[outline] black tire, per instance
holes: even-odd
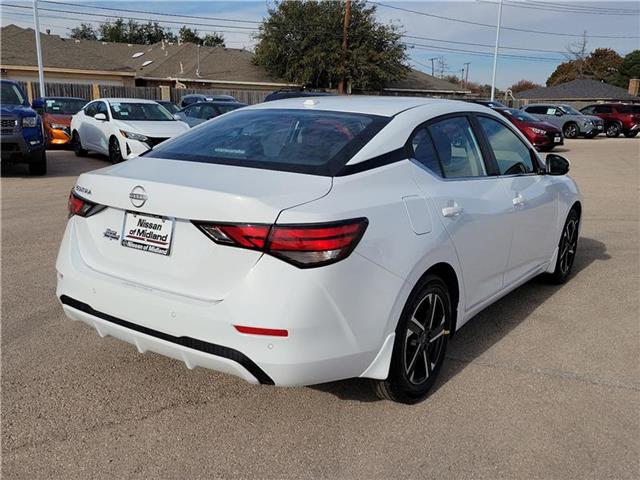
[[[109,157],[110,161],[114,164],[122,162],[124,160],[122,156],[119,142],[116,137],[111,137],[109,141]]]
[[[591,133],[587,134],[584,135],[584,138],[591,139],[595,138],[598,134],[596,131],[595,133]]]
[[[46,175],[47,171],[47,163],[46,152],[43,148],[40,152],[33,154],[28,165],[29,176],[41,176]]]
[[[439,276],[428,274],[415,286],[407,301],[398,323],[389,373],[386,380],[374,381],[374,389],[380,398],[408,404],[414,404],[424,399],[435,382],[444,359],[452,322],[452,310],[449,292],[446,284]]]
[[[573,122],[569,122],[563,126],[563,134],[565,138],[572,139],[577,138],[580,132],[579,133],[579,128],[577,124]]]
[[[558,254],[554,271],[550,276],[551,283],[560,284],[565,283],[570,274],[575,258],[578,242],[580,216],[576,209],[572,208],[568,215],[564,225],[558,247]]]
[[[86,149],[82,148],[82,144],[80,138],[80,137],[77,131],[74,131],[72,135],[72,144],[75,155],[79,157],[83,157],[87,155],[88,151]]]
[[[549,152],[553,150],[555,146],[556,145],[551,145],[549,146],[541,146],[537,147],[537,150],[541,152]]]
[[[617,123],[612,123],[607,126],[606,127],[606,136],[610,138],[615,138],[619,136],[621,132],[621,128],[619,124]]]
[[[624,135],[627,138],[633,138],[637,136],[639,132],[638,131],[635,131],[631,132],[625,132]]]

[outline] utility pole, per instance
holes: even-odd
[[[38,9],[37,0],[33,0],[33,10],[35,31],[36,49],[38,66],[39,88],[41,97],[44,98],[46,94],[44,79],[44,75],[40,34],[40,29],[38,13]]]
[[[498,17],[496,29],[496,36],[494,52],[493,69],[492,75],[491,94],[491,101],[495,100],[495,87],[497,64],[498,54],[500,34],[501,22],[502,12],[503,0],[500,0],[499,4],[498,13]]]
[[[431,61],[432,71],[432,76],[436,77],[435,76],[435,72],[434,61],[438,58],[436,57],[428,59]]]
[[[461,70],[461,74],[460,81],[461,87],[464,87],[464,80],[465,70],[464,66]]]
[[[468,80],[469,68],[470,62],[465,62],[464,65],[466,70],[465,74],[464,87],[467,88]]]
[[[343,44],[342,42],[343,57],[342,62],[343,70],[346,71],[346,67],[348,47],[348,35],[350,22],[351,12],[351,0],[346,0],[345,5],[345,11],[343,27]],[[346,75],[344,72],[343,75],[339,82],[338,87],[338,94],[345,94],[346,81],[345,77]]]

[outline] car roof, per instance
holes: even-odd
[[[81,100],[87,102],[89,102],[87,100],[81,97],[60,96],[59,96],[47,96],[43,97],[39,97],[35,99],[38,100],[54,99],[59,100],[66,99],[75,100]]]
[[[154,100],[143,99],[135,98],[100,98],[95,101],[99,100],[104,101],[111,103],[144,103],[151,104],[158,103]]]
[[[190,108],[194,106],[200,105],[217,106],[240,105],[247,105],[243,103],[235,101],[200,101],[191,104],[184,108]]]
[[[358,113],[385,116],[393,116],[408,109],[428,105],[440,105],[447,102],[458,105],[462,104],[474,108],[477,104],[448,100],[419,97],[373,96],[359,96],[335,96],[301,97],[278,100],[253,105],[246,108],[253,109],[304,109],[324,111],[332,111],[350,113]]]

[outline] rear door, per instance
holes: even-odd
[[[477,115],[477,120],[488,143],[500,175],[498,181],[504,188],[508,196],[514,227],[507,270],[504,277],[505,286],[515,282],[528,275],[550,259],[556,242],[557,192],[549,177],[541,173],[541,167],[536,155],[505,122],[483,115]]]
[[[454,244],[461,266],[466,295],[466,304],[468,311],[502,289],[504,272],[507,266],[510,245],[513,232],[510,201],[505,190],[486,163],[468,116],[464,115],[453,115],[426,124],[414,132],[411,142],[414,160],[414,173],[416,181],[427,197],[433,201],[433,206]]]

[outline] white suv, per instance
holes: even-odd
[[[184,122],[176,120],[166,109],[156,102],[151,100],[105,98],[90,102],[71,119],[71,141],[76,155],[85,156],[89,150],[108,155],[113,164],[132,158],[149,150],[163,141],[186,131],[190,128]]]

